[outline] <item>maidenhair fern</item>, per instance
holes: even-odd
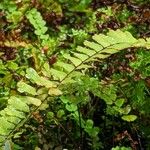
[[[144,47],[148,49],[150,48],[150,39],[136,39],[128,32],[123,32],[120,30],[114,31],[110,30],[106,35],[101,34],[92,36],[93,41],[84,41],[84,47],[79,46],[76,50],[69,53],[62,53],[57,62],[51,68],[46,62],[43,67],[39,75],[33,68],[28,68],[26,72],[26,78],[31,82],[37,85],[36,88],[30,85],[21,80],[18,84],[18,92],[23,93],[28,96],[13,96],[8,100],[8,104],[6,108],[0,112],[0,122],[1,120],[0,129],[0,142],[2,146],[13,134],[13,133],[23,121],[30,117],[33,111],[37,110],[41,105],[51,97],[59,96],[63,93],[63,89],[62,85],[69,84],[67,83],[77,82],[79,78],[80,77],[85,75],[85,70],[93,66],[90,64],[94,61],[102,61],[107,58],[111,55],[120,51],[127,48],[134,47]]]

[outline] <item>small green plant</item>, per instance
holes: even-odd
[[[35,29],[34,33],[38,36],[41,41],[42,39],[42,46],[45,46],[47,41],[48,41],[49,37],[48,33],[47,35],[46,32],[48,29],[46,26],[46,22],[43,20],[41,15],[39,11],[38,11],[34,8],[32,9],[31,10],[27,12],[26,16],[27,18],[34,27]]]

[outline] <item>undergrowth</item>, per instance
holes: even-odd
[[[91,150],[108,149],[117,150],[144,149],[148,150],[150,146],[149,139],[150,131],[149,126],[149,98],[150,78],[149,57],[150,41],[148,29],[149,20],[148,17],[150,13],[149,6],[145,1],[109,1],[81,0],[75,2],[71,0],[45,0],[22,1],[12,0],[3,0],[0,4],[0,60],[0,145],[0,149],[13,149],[17,150],[24,149],[39,150],[64,149]]]

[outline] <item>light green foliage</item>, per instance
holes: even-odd
[[[94,150],[105,149],[131,149],[135,141],[135,146],[146,149],[150,147],[149,140],[150,135],[149,122],[150,93],[149,90],[149,51],[145,50],[150,48],[149,27],[149,11],[148,6],[148,2],[142,0],[120,1],[111,2],[113,1],[81,0],[1,0],[0,5],[0,105],[0,149],[67,149],[90,149]],[[138,138],[138,145],[136,143]]]
[[[126,115],[122,116],[122,119],[129,122],[135,121],[137,118],[137,116],[133,115]]]
[[[47,48],[51,50],[51,51],[47,53],[51,54],[55,49],[58,45],[58,42],[59,38],[54,37],[50,37],[50,35],[48,33],[48,28],[46,24],[46,22],[43,18],[41,14],[36,8],[32,8],[31,10],[27,11],[26,16],[30,23],[31,23],[35,30],[34,31],[35,35],[37,35],[38,39],[39,40],[41,44],[40,44],[37,46],[41,48],[45,47],[49,47]],[[51,12],[53,10],[52,8]]]
[[[10,21],[8,22],[13,23],[13,25],[9,27],[14,28],[15,28],[22,19],[23,19],[24,15],[26,12],[29,6],[29,2],[31,1],[27,0],[23,2],[21,2],[22,4],[22,7],[18,8],[17,4],[19,4],[20,2],[19,2],[11,0],[2,0],[1,4],[0,5],[0,9],[4,10],[6,14],[7,21]]]
[[[28,68],[26,71],[26,77],[32,81],[32,82],[37,84],[38,85],[47,87],[48,88],[57,86],[53,83],[55,82],[52,82],[43,77],[40,77],[37,73],[33,68]]]
[[[64,110],[60,109],[57,113],[57,117],[60,118],[62,118],[65,114]]]
[[[18,83],[18,90],[22,92],[28,93],[31,95],[36,95],[37,87],[39,89],[45,88],[47,92],[50,96],[54,98],[60,95],[65,94],[65,86],[76,83],[80,84],[80,79],[82,76],[84,77],[89,67],[91,67],[92,62],[97,61],[101,62],[113,54],[117,53],[126,48],[133,47],[143,47],[150,48],[150,43],[148,38],[147,40],[141,39],[136,39],[128,32],[123,32],[120,30],[115,31],[111,30],[105,35],[101,34],[97,34],[93,36],[91,41],[85,41],[83,47],[77,47],[76,51],[66,52],[61,54],[59,61],[54,64],[53,67],[49,67],[46,62],[41,72],[37,72],[32,68],[28,68],[26,71],[26,76],[27,80],[32,82],[36,84],[35,88],[22,81]],[[8,104],[6,108],[0,112],[1,116],[0,119],[2,123],[0,129],[0,135],[2,135],[0,138],[1,143],[4,143],[6,139],[10,138],[12,133],[24,118],[26,118],[27,114],[31,114],[30,110],[32,110],[32,105],[30,109],[29,105],[34,104],[37,110],[44,102],[48,100],[48,96],[38,99],[42,94],[46,94],[42,89],[37,97],[19,96],[13,96],[8,100]],[[111,104],[115,103],[116,107],[121,107],[125,100],[119,100],[115,101],[116,97],[114,90],[110,87],[101,87],[97,93],[99,86],[96,84],[93,88],[89,86],[89,90],[85,90],[84,94],[85,93],[91,90],[94,94],[105,100],[107,104]],[[74,102],[70,102],[70,99],[66,99],[62,101],[65,103],[65,107],[67,111],[71,112],[74,119],[79,121],[79,113],[77,112],[77,108],[76,104],[82,103],[82,99],[78,99],[81,101],[76,102],[76,98]],[[97,138],[97,133],[98,135],[99,129],[93,126],[92,120],[84,121],[81,115],[81,122],[82,126],[89,136]],[[132,121],[135,116],[129,116],[124,119]],[[35,16],[37,15],[36,9],[34,10]],[[45,33],[46,29],[41,31],[41,33]],[[110,101],[109,97],[111,95],[112,99]],[[60,116],[63,114],[59,113],[58,115]],[[13,121],[9,121],[13,118]],[[28,90],[31,89],[31,91]]]
[[[17,63],[18,62],[12,61],[10,61],[7,63],[2,62],[2,59],[0,62],[0,69],[1,67],[0,74],[1,76],[0,81],[1,85],[0,90],[0,109],[1,109],[7,104],[7,100],[11,93],[14,93],[15,95],[15,91],[11,90],[11,88],[15,88],[16,86],[15,80],[14,76],[18,77],[19,75],[23,75],[25,74],[24,70],[25,66],[19,67]]]
[[[70,61],[70,64],[66,63],[59,61],[55,63],[55,66],[60,66],[55,68],[57,69],[52,68],[48,68],[46,64],[43,71],[48,74],[48,77],[53,76],[55,80],[59,80],[61,83],[68,82],[73,82],[73,79],[76,75],[81,76],[82,74],[78,71],[76,70],[87,69],[88,67],[92,67],[89,64],[90,62],[95,61],[100,61],[108,57],[112,54],[119,52],[119,51],[128,47],[138,47],[142,46],[149,47],[149,43],[145,41],[135,39],[132,35],[128,32],[123,33],[122,31],[118,30],[116,31],[112,31],[108,32],[107,36],[101,34],[93,36],[93,42],[85,41],[84,43],[85,47],[78,46],[76,50],[76,52],[72,52],[72,54],[62,54],[62,59],[67,61]],[[69,67],[68,69],[66,69],[66,66],[70,66]],[[126,41],[124,41],[124,39],[129,39]],[[63,64],[62,66],[60,65]]]
[[[114,150],[131,150],[131,148],[127,147],[122,146],[124,147],[117,146],[114,148],[111,149]]]
[[[49,38],[49,35],[47,34],[46,33],[48,29],[46,26],[46,23],[43,19],[39,11],[36,11],[38,10],[34,8],[30,10],[29,10],[26,15],[27,19],[28,19],[35,29],[34,33],[38,36],[41,41],[42,39],[43,47],[45,43],[46,42],[47,42]]]
[[[28,97],[23,97],[19,98],[19,97],[12,96],[8,101],[8,104],[6,108],[0,112],[0,117],[1,115],[0,119],[1,123],[0,128],[0,136],[1,134],[0,142],[2,143],[5,136],[9,137],[9,135],[14,129],[18,127],[19,123],[21,123],[22,120],[26,118],[26,113],[29,112],[29,108],[28,104],[31,104],[32,102],[25,99],[28,99]],[[35,102],[35,98],[33,102],[34,104]],[[31,99],[33,99],[32,97]],[[36,105],[37,107],[37,104]]]
[[[21,81],[20,82],[19,81],[17,85],[18,87],[18,91],[21,93],[25,92],[29,94],[36,95],[37,93],[36,94],[36,89],[29,85]]]
[[[34,8],[30,10],[27,14],[28,15],[26,15],[30,22],[34,27],[36,29],[35,32],[36,35],[40,36],[41,40],[42,39],[42,35],[44,35],[46,33],[47,29],[47,27],[45,27],[46,23],[42,18],[41,14],[39,13],[41,12],[39,12]]]

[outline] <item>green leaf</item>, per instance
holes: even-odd
[[[89,119],[86,121],[86,128],[91,129],[89,128],[93,128],[94,122],[93,124],[93,120]]]
[[[37,81],[40,77],[37,73],[33,68],[28,68],[26,71],[27,74],[26,75],[27,78],[33,80],[35,82],[39,82]]]
[[[116,106],[121,107],[124,103],[125,100],[123,99],[118,99],[115,103]]]
[[[76,49],[76,50],[89,56],[91,56],[95,54],[96,52],[90,49],[84,47],[78,46]],[[88,42],[91,44],[92,46],[92,42]],[[94,42],[93,41],[93,43],[94,43]],[[97,43],[97,45],[98,45],[98,44]],[[98,51],[98,48],[97,49]]]
[[[64,68],[64,70],[68,71],[66,72],[72,72],[70,71],[74,70],[75,67],[73,65],[59,61],[54,65],[57,66]]]
[[[36,71],[32,68],[28,68],[26,71],[27,74],[26,75],[27,78],[30,79],[30,80],[38,85],[48,87],[46,88],[55,87],[57,86],[55,85],[54,82],[51,81],[46,79],[47,78],[41,77],[39,76]]]
[[[36,95],[37,95],[36,90],[35,88],[27,84],[22,81],[21,81],[17,83],[18,91],[21,93],[25,92],[29,94]]]
[[[60,98],[63,103],[65,104],[69,103],[69,101],[67,97],[63,96],[60,97]]]
[[[26,103],[22,101],[18,98],[14,96],[11,96],[9,100],[8,99],[8,104],[15,108],[15,109],[26,112],[29,112],[29,108],[27,104]]]
[[[2,135],[0,135],[0,144],[4,143],[2,142],[5,141],[5,137]],[[1,130],[0,128],[0,132],[1,134]]]
[[[9,19],[8,17],[9,21],[11,21],[16,24],[19,22],[23,14],[21,13],[23,12],[18,11],[14,11],[14,13],[13,11],[11,15],[9,15]]]
[[[78,66],[77,69],[81,70],[82,69],[88,69],[93,67],[90,65],[83,64],[83,65]],[[80,76],[81,76],[81,75],[80,74]]]
[[[60,109],[57,113],[57,117],[60,118],[64,115],[65,115],[65,114],[64,110]]]
[[[43,34],[42,30],[35,30],[34,33],[39,36]]]
[[[93,137],[97,137],[97,136],[99,133],[100,129],[98,127],[94,127],[92,130],[91,135]]]
[[[7,65],[8,68],[12,70],[17,70],[18,68],[18,64],[17,64],[13,62],[8,62]]]
[[[121,117],[123,118],[122,119],[128,122],[131,122],[136,120],[137,118],[137,116],[135,115],[125,115]]]
[[[73,52],[75,53],[73,53],[74,55],[74,56],[83,61],[84,61],[90,57],[84,54],[78,53]]]
[[[35,82],[39,85],[44,86],[47,88],[57,87],[55,86],[57,85],[53,82],[49,80],[44,77],[40,77],[39,80],[40,81]]]
[[[52,68],[50,71],[51,71],[51,73],[55,78],[53,79],[59,80],[63,80],[67,75],[65,72],[57,70]]]
[[[20,118],[19,118],[15,116],[9,116],[5,115],[7,121],[13,124],[17,124],[21,121]]]
[[[48,118],[52,119],[54,117],[54,113],[52,112],[48,112],[47,115]]]
[[[50,88],[48,92],[49,95],[53,96],[57,96],[62,95],[62,91],[57,88]]]
[[[4,117],[0,117],[0,122],[4,122],[1,124],[0,125],[3,129],[11,129],[15,127],[15,125],[7,121]]]
[[[43,27],[42,26],[41,31],[44,35],[48,29],[46,28],[48,27]],[[42,24],[41,23],[41,25],[42,25]]]
[[[66,109],[71,112],[73,112],[77,110],[77,106],[73,104],[66,104]]]
[[[11,116],[9,117],[14,116],[18,118],[22,118],[21,119],[25,118],[25,114],[22,112],[17,110],[12,106],[7,106],[4,110],[0,111],[0,114],[3,116]]]
[[[63,57],[69,60],[76,66],[80,65],[82,62],[80,59],[73,57],[70,56],[70,54],[64,54]]]
[[[40,99],[32,97],[27,96],[23,97],[24,96],[20,97],[20,99],[28,104],[32,104],[36,106],[40,106],[42,102],[41,101]]]
[[[106,47],[110,46],[110,42],[106,41],[103,37],[105,35],[100,34],[99,35],[95,35],[91,38],[94,38],[92,39],[99,43],[102,47]]]
[[[84,45],[94,50],[94,52],[98,52],[104,48],[99,44],[94,42],[85,41],[84,43]],[[90,52],[89,54],[91,55],[92,54],[92,52],[90,52],[92,50],[88,49],[88,51]],[[84,53],[86,50],[83,50]],[[90,50],[90,51],[89,51]]]
[[[122,108],[122,113],[127,115],[127,113],[128,115],[131,110],[131,108],[128,104],[125,108]]]

